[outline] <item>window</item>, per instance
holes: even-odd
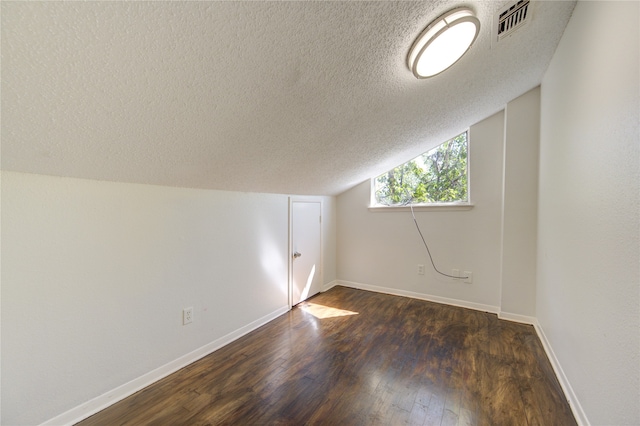
[[[375,178],[373,183],[376,205],[389,206],[453,203],[468,203],[468,169],[467,165],[468,151],[467,132],[464,132],[439,146]]]

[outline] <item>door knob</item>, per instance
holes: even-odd
[[[301,257],[302,255],[302,254],[296,251],[293,255],[294,259],[297,258]]]

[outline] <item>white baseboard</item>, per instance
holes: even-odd
[[[498,314],[498,318],[510,321],[515,322],[531,325],[537,324],[537,320],[535,317],[527,316],[500,311]]]
[[[65,412],[41,424],[44,425],[72,425],[96,413],[146,387],[184,367],[196,361],[230,343],[289,311],[289,307],[285,306],[255,321],[176,359],[135,379]]]
[[[335,280],[333,281],[332,281],[323,285],[322,288],[321,292],[325,292],[329,290],[337,285],[340,285],[337,283],[339,282]]]
[[[337,280],[334,285],[341,285],[347,287],[394,295],[407,297],[439,303],[466,308],[493,313],[499,313],[499,307],[460,300],[420,293],[402,290],[359,283]]]
[[[536,319],[534,327],[542,344],[548,358],[565,395],[578,425],[583,426],[589,426],[590,423],[576,395],[571,386],[569,381],[562,368],[546,336],[542,327]]]

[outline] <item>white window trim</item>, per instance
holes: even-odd
[[[473,209],[475,205],[470,202],[464,202],[441,203],[413,204],[413,211],[417,212],[432,211],[464,211]],[[411,207],[407,205],[382,205],[376,203],[375,190],[375,178],[370,178],[370,203],[367,209],[371,212],[396,212],[411,211]],[[469,181],[468,192],[469,198],[471,186]]]
[[[428,211],[464,211],[473,209],[474,205],[475,204],[459,202],[461,203],[442,203],[420,204],[413,204],[413,211],[417,212]],[[371,212],[394,212],[411,211],[411,207],[407,206],[394,206],[374,205],[370,205],[367,209]]]

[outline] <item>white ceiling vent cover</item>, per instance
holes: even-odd
[[[508,4],[497,12],[494,18],[493,33],[492,41],[496,43],[509,36],[530,21],[531,12],[530,4],[530,0],[517,0]]]

